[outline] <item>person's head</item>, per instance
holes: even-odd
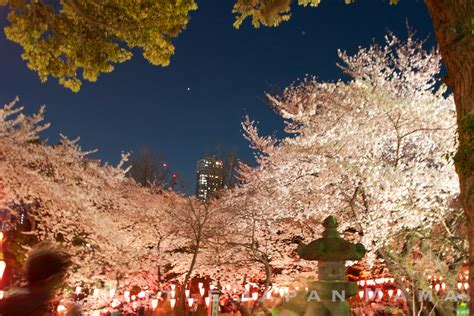
[[[69,255],[64,251],[50,243],[46,242],[43,242],[36,245],[29,253],[25,265],[25,276],[28,284],[32,286],[39,285],[54,287],[63,279],[71,263]]]

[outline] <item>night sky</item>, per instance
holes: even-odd
[[[404,0],[397,6],[388,6],[388,0],[360,0],[348,6],[342,1],[326,0],[317,8],[294,8],[292,19],[279,27],[254,29],[248,21],[238,30],[233,29],[232,0],[198,1],[199,9],[193,12],[187,29],[175,40],[176,52],[169,67],[162,68],[150,65],[137,50],[132,61],[118,65],[113,73],[102,75],[96,83],[84,83],[79,93],[73,93],[59,85],[54,77],[42,85],[35,73],[27,69],[20,57],[21,47],[6,40],[3,31],[0,36],[0,103],[7,103],[17,95],[28,113],[36,112],[41,104],[46,104],[46,120],[53,125],[42,135],[52,143],[56,143],[60,132],[71,138],[80,136],[83,149],[100,149],[95,157],[116,165],[122,151],[134,151],[144,144],[160,153],[172,169],[179,171],[187,179],[188,193],[194,190],[195,162],[206,152],[212,151],[220,144],[227,148],[236,148],[242,160],[252,164],[253,155],[242,135],[240,123],[246,113],[259,122],[263,132],[280,134],[283,124],[264,101],[264,91],[278,91],[308,73],[324,80],[336,80],[343,75],[336,66],[338,47],[354,53],[358,46],[367,46],[374,40],[381,42],[388,29],[405,38],[407,21],[421,39],[430,36],[429,44],[433,45],[434,39],[430,18],[422,1]],[[4,27],[6,13],[4,8],[0,15],[0,26]]]

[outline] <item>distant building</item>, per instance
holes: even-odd
[[[197,161],[197,167],[196,190],[196,195],[200,200],[204,201],[208,200],[212,193],[224,187],[224,168],[222,160],[214,158],[203,158]]]

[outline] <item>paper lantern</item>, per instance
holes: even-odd
[[[367,294],[368,294],[369,301],[370,300],[372,300],[374,296],[374,292],[371,290],[369,290]]]
[[[257,300],[259,296],[257,292],[253,292],[252,294],[252,298],[255,302]]]

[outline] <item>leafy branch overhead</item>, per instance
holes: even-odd
[[[115,64],[129,60],[133,57],[132,48],[139,48],[143,50],[143,56],[153,65],[168,66],[175,49],[172,42],[185,28],[189,20],[189,12],[198,8],[194,0],[173,0],[151,1],[123,0],[119,1],[111,0],[94,1],[82,0],[49,1],[35,0],[0,0],[0,6],[7,6],[9,25],[4,29],[8,39],[21,45],[24,50],[22,57],[26,61],[29,68],[37,72],[42,82],[48,81],[49,76],[59,79],[60,84],[76,92],[80,89],[82,80],[96,81],[100,74],[112,72]]]
[[[237,0],[237,1],[233,8],[233,13],[238,14],[234,23],[234,28],[239,28],[247,17],[252,19],[252,25],[257,28],[262,25],[265,26],[277,26],[282,22],[288,21],[291,16],[291,6],[293,2],[292,0]],[[321,2],[321,0],[297,0],[297,5],[304,6],[317,7]],[[399,0],[389,0],[390,5],[397,4]],[[344,0],[346,4],[350,4],[354,2],[354,0]]]

